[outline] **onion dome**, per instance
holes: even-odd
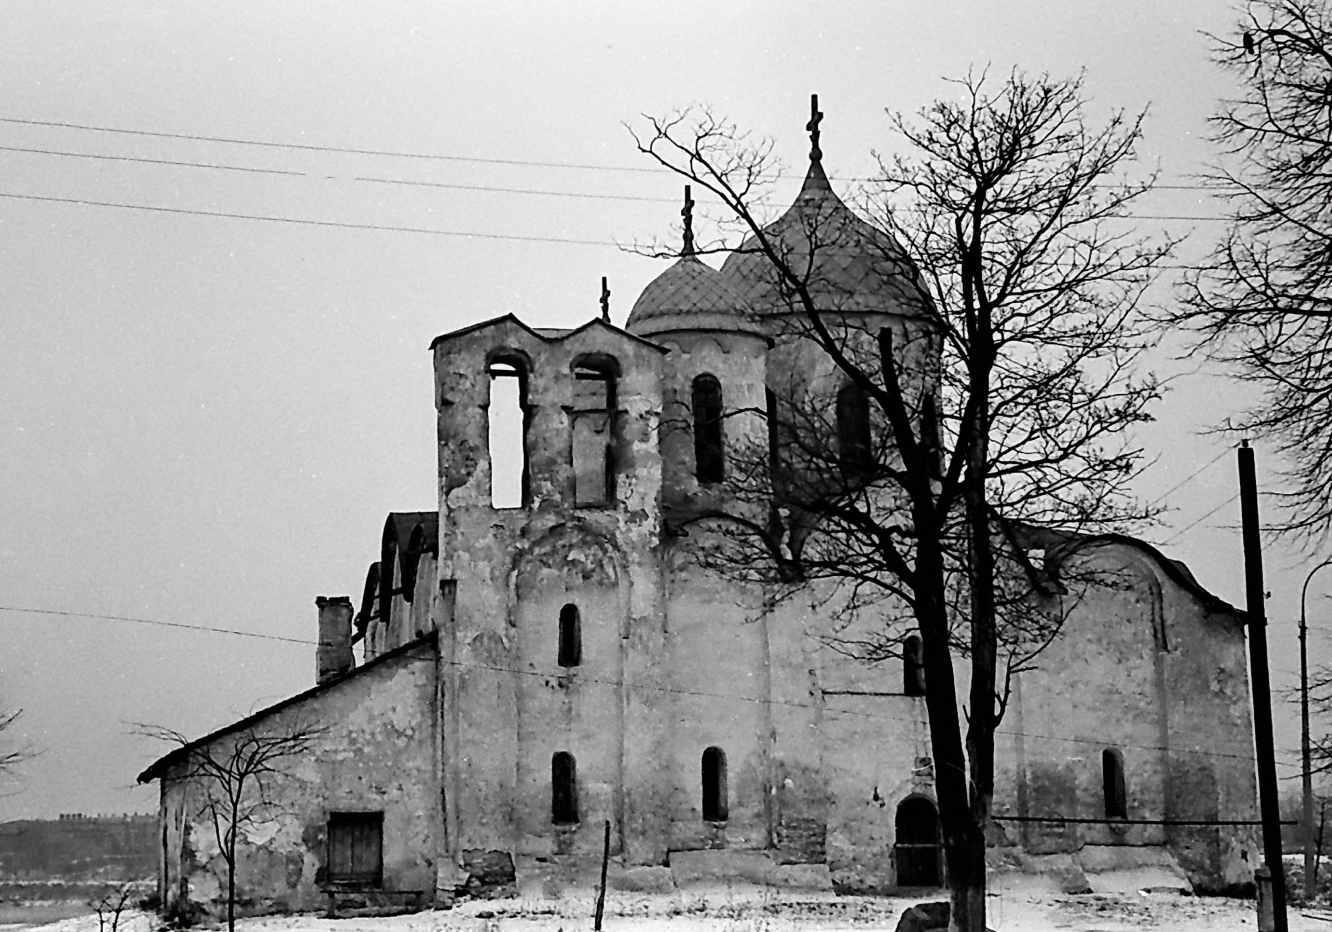
[[[808,269],[807,284],[819,310],[858,313],[918,314],[922,302],[905,252],[892,236],[859,218],[835,195],[822,168],[817,125],[822,116],[815,97],[810,128],[812,137],[811,164],[800,193],[788,211],[763,231],[780,257],[799,275]],[[724,262],[721,272],[759,314],[773,314],[801,310],[791,296],[791,288],[783,285],[771,260],[760,250],[758,236],[751,236]]]
[[[708,266],[693,255],[685,255],[647,285],[635,303],[625,326],[626,330],[638,336],[652,337],[673,331],[688,330],[717,330],[765,335],[763,326],[749,309],[748,303],[721,273]]]
[[[748,303],[723,275],[704,263],[695,255],[692,232],[692,198],[686,185],[684,216],[684,244],[681,257],[646,287],[636,301],[624,328],[637,336],[652,337],[675,331],[726,331],[766,336],[765,328],[753,313]]]

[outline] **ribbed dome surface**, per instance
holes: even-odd
[[[764,230],[794,271],[807,268],[812,243],[815,260],[808,279],[809,289],[820,311],[913,313],[921,301],[910,281],[904,252],[892,237],[856,216],[832,190],[819,161],[812,162],[800,194],[788,211]],[[782,293],[773,264],[763,253],[746,251],[757,248],[756,237],[751,236],[723,265],[721,273],[760,315],[798,310]]]
[[[624,328],[635,335],[647,337],[678,330],[719,330],[764,335],[764,328],[752,311],[749,304],[722,274],[708,266],[693,255],[685,255],[647,285],[635,303]]]

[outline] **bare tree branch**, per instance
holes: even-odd
[[[221,736],[205,743],[191,742],[181,733],[161,726],[138,724],[134,729],[137,734],[174,744],[185,752],[175,776],[197,786],[202,796],[198,814],[208,818],[227,869],[227,918],[229,932],[235,929],[236,877],[239,835],[246,827],[255,823],[272,804],[270,793],[271,778],[282,773],[286,764],[310,751],[323,729],[294,723],[271,730],[262,730],[257,726]]]
[[[997,86],[974,74],[958,82],[961,100],[940,101],[910,119],[892,117],[910,152],[881,162],[882,176],[867,204],[877,228],[856,217],[831,194],[802,196],[778,224],[765,224],[767,201],[757,199],[775,173],[769,143],[756,143],[704,109],[652,120],[636,140],[641,151],[721,200],[744,239],[733,262],[765,298],[760,313],[778,347],[817,347],[800,365],[769,369],[766,435],[728,444],[724,493],[705,508],[673,505],[667,521],[700,562],[742,581],[764,583],[777,601],[821,583],[834,587],[825,604],[835,620],[828,646],[866,660],[900,657],[906,636],[920,634],[939,803],[957,928],[984,929],[984,831],[993,791],[994,733],[1006,709],[1014,675],[1032,666],[1088,586],[1106,583],[1080,567],[1074,542],[1091,533],[1124,528],[1150,514],[1127,493],[1142,453],[1125,438],[1161,392],[1156,380],[1135,370],[1148,336],[1137,303],[1173,242],[1136,240],[1119,221],[1152,180],[1124,182],[1142,120],[1117,114],[1099,131],[1084,125],[1080,84],[1014,74]],[[841,270],[848,261],[874,279],[876,307],[867,309]],[[961,703],[953,679],[953,657],[971,660],[971,695]],[[1040,547],[1027,528],[1054,527],[1063,546]],[[828,185],[815,158],[806,191]],[[864,418],[868,431],[847,433],[853,418]],[[969,723],[965,744],[958,726],[960,709]]]

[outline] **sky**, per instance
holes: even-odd
[[[945,81],[972,68],[1083,77],[1092,120],[1149,107],[1136,173],[1159,171],[1161,186],[1134,209],[1141,232],[1186,235],[1179,262],[1202,255],[1219,231],[1222,207],[1196,186],[1210,158],[1207,118],[1234,85],[1211,61],[1205,34],[1232,31],[1234,14],[1219,2],[748,2],[224,2],[208,4],[10,0],[0,43],[0,515],[0,708],[24,710],[10,738],[36,753],[0,786],[0,819],[154,810],[156,787],[134,787],[135,775],[166,749],[134,734],[136,724],[162,725],[194,737],[314,684],[315,596],[358,595],[388,512],[436,508],[431,338],[510,311],[534,326],[575,326],[598,314],[601,276],[609,278],[613,321],[622,323],[640,290],[667,265],[625,247],[678,235],[680,184],[638,154],[628,127],[695,102],[766,138],[788,171],[772,202],[789,203],[804,172],[809,94],[819,93],[824,166],[846,196],[898,145],[884,108],[910,113],[957,90]],[[1170,336],[1150,364],[1175,384],[1139,438],[1154,459],[1134,491],[1170,510],[1143,535],[1188,564],[1202,584],[1238,606],[1244,601],[1233,439],[1206,431],[1256,397]],[[1318,559],[1276,539],[1266,555],[1274,680],[1292,686],[1300,584]],[[1299,741],[1292,705],[1276,698],[1284,775]],[[1310,588],[1310,618],[1329,617],[1332,569]],[[1258,446],[1259,483],[1269,487],[1281,465]],[[1332,661],[1332,644],[1313,636],[1314,662]],[[1151,291],[1156,303],[1172,302],[1170,274]]]

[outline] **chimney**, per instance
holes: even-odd
[[[351,644],[353,611],[350,598],[346,596],[327,597],[321,596],[316,599],[318,611],[319,642],[317,650],[317,683],[321,685],[351,671],[355,665]]]

